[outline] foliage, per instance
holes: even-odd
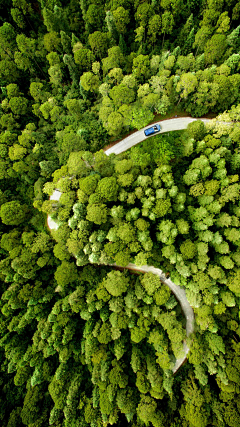
[[[209,426],[234,427],[240,424],[239,393],[240,373],[239,369],[240,225],[239,191],[240,143],[239,119],[240,85],[239,1],[166,0],[146,2],[126,0],[99,1],[8,0],[0,4],[0,292],[1,297],[0,318],[0,424],[4,427],[46,427],[102,427],[109,426],[200,427]],[[205,125],[202,121],[194,121],[185,132],[164,132],[144,141],[123,154],[106,156],[102,148],[132,132],[180,111],[197,118],[209,113],[221,115]],[[176,359],[181,357],[186,325],[181,308],[167,287],[153,274],[129,273],[109,264],[125,267],[132,262],[139,266],[148,264],[160,268],[184,291],[195,313],[195,333],[185,342],[190,348],[187,363],[173,376],[172,369]],[[47,227],[47,215],[57,222],[58,228],[50,231]]]

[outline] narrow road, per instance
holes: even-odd
[[[186,336],[188,337],[194,330],[194,313],[186,297],[185,290],[173,283],[170,278],[167,278],[161,270],[152,266],[143,266],[139,267],[134,264],[128,264],[127,268],[131,270],[136,270],[144,272],[151,272],[159,276],[162,282],[166,284],[172,291],[179,302],[186,318]],[[123,152],[142,141],[151,137],[146,137],[144,133],[145,129],[153,125],[152,124],[136,132],[125,138],[105,151],[105,155],[115,154],[119,154]],[[184,117],[182,118],[176,118],[157,122],[161,127],[161,131],[158,133],[164,133],[173,131],[186,129],[189,123],[198,120],[202,120],[205,124],[211,120],[209,119],[197,119],[189,117]],[[177,359],[173,369],[173,373],[177,372],[177,371],[187,358],[187,355],[190,349],[184,340],[183,347],[185,355],[183,358]],[[58,224],[48,216],[47,222],[50,229],[58,229]],[[55,190],[49,199],[58,201],[61,195],[60,190]]]
[[[124,268],[131,270],[135,270],[143,272],[150,272],[159,276],[160,280],[170,288],[179,302],[184,313],[186,318],[186,332],[187,338],[194,330],[194,314],[193,310],[188,301],[186,297],[185,290],[178,286],[173,282],[172,282],[170,278],[166,278],[166,277],[162,270],[159,269],[152,266],[143,266],[139,267],[134,264],[130,263]],[[184,341],[183,346],[185,356],[176,360],[175,364],[172,370],[174,374],[185,361],[188,353],[190,349]],[[114,264],[117,267],[121,267],[121,266]]]
[[[55,229],[54,230],[58,229],[58,225],[48,214],[47,221],[48,226],[51,230]],[[51,196],[50,196],[49,200],[59,201],[60,197],[62,193],[58,190],[56,188]]]
[[[145,139],[148,139],[156,134],[146,137],[144,133],[144,130],[152,126],[153,124],[140,130],[121,140],[121,141],[105,151],[105,154],[110,155],[111,153],[118,154],[123,152],[142,141]],[[206,123],[210,121],[210,119],[199,119],[189,117],[185,117],[181,118],[177,118],[165,120],[159,122],[153,123],[161,125],[161,131],[157,133],[164,133],[172,131],[183,130],[187,128],[188,124],[196,120],[200,120]]]

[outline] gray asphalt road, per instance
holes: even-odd
[[[52,230],[52,229],[56,230],[58,228],[58,224],[48,215],[47,220],[48,227]],[[59,201],[60,197],[62,193],[59,190],[55,189],[53,193],[49,198],[50,200]]]
[[[109,155],[112,153],[119,154],[125,151],[131,147],[137,144],[145,139],[150,139],[153,135],[146,137],[143,131],[153,125],[148,125],[148,126],[136,132],[125,138],[118,143],[113,146],[105,151],[106,154]],[[199,119],[188,117],[184,117],[182,118],[176,118],[157,122],[161,127],[161,131],[158,133],[164,133],[178,130],[182,130],[187,128],[188,124]],[[200,119],[205,123],[209,122],[209,119]]]
[[[186,297],[185,290],[173,283],[170,278],[167,278],[161,270],[152,266],[143,266],[139,267],[134,264],[129,264],[126,268],[133,270],[138,270],[144,272],[151,272],[158,275],[163,283],[165,283],[172,291],[178,300],[186,317],[186,332],[187,338],[194,330],[194,313]],[[125,138],[121,141],[105,151],[108,156],[112,153],[118,154],[125,151],[131,147],[146,139],[151,138],[145,136],[144,132],[150,125]],[[161,127],[161,133],[186,129],[188,124],[198,119],[188,117],[176,118],[158,122]],[[185,341],[183,347],[185,355],[183,358],[177,359],[172,371],[175,373],[187,358],[187,354],[190,351]],[[57,229],[59,225],[48,216],[48,225],[50,229]],[[52,200],[59,200],[61,193],[56,189],[50,198]],[[209,119],[200,119],[205,123],[209,122]]]
[[[170,288],[179,302],[184,313],[186,318],[186,332],[187,338],[194,330],[194,314],[193,310],[188,301],[186,297],[185,290],[178,286],[173,282],[172,282],[170,278],[166,278],[166,277],[162,270],[159,269],[152,266],[143,266],[139,267],[134,264],[130,263],[126,268],[130,270],[135,270],[143,272],[150,272],[159,276],[160,280]],[[189,351],[190,350],[186,344],[186,342],[183,343],[183,348],[185,355],[184,357],[177,359],[173,368],[173,373],[175,373],[186,359]],[[117,267],[121,267],[115,264]]]

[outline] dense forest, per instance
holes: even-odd
[[[0,5],[0,371],[0,423],[2,427],[106,427],[110,425],[118,427],[240,427],[240,333],[239,316],[240,292],[240,0],[234,0],[33,0],[1,0]],[[206,125],[198,119],[182,131],[159,134],[118,155],[105,155],[104,148],[151,123],[176,116],[212,117]],[[161,269],[178,285],[184,289],[195,316],[194,332],[187,340],[190,350],[187,360],[175,374],[173,369],[176,359],[183,356],[183,342],[186,338],[186,320],[178,302],[167,286],[151,273],[131,272],[124,268],[131,262],[138,266],[151,265]],[[58,225],[57,229],[49,230],[47,219],[49,215]],[[49,199],[55,189],[62,191],[59,201]]]

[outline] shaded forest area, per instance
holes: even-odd
[[[109,425],[137,427],[235,427],[240,425],[240,341],[239,312],[240,284],[239,179],[240,153],[240,2],[236,0],[171,0],[151,1],[113,0],[108,2],[85,0],[3,0],[0,5],[0,283],[1,300],[0,325],[0,421],[2,427],[105,427]],[[211,112],[220,117],[205,126],[198,121],[188,127],[187,131],[156,136],[120,155],[107,157],[101,149],[131,131],[142,128],[153,120],[175,111],[176,107],[196,118]],[[181,355],[185,321],[179,306],[169,290],[152,274],[137,276],[115,270],[105,264],[116,262],[123,266],[131,262],[159,267],[170,274],[173,281],[184,288],[197,318],[187,363],[173,376],[172,369],[175,359]],[[49,232],[46,221],[48,213],[59,223],[58,230]],[[49,196],[57,186],[62,193],[59,203],[49,200]]]

